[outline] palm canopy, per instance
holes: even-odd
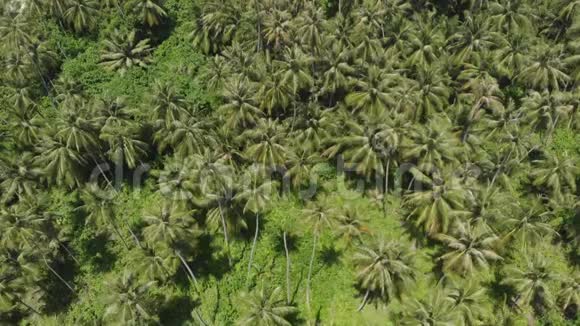
[[[358,248],[352,259],[357,269],[356,278],[362,291],[368,292],[365,297],[371,294],[371,298],[377,298],[387,303],[394,298],[400,299],[402,295],[409,287],[413,281],[416,273],[414,265],[413,254],[408,248],[398,242],[387,242],[383,240],[378,240],[367,246],[363,245]]]
[[[510,266],[506,268],[507,277],[503,281],[503,283],[511,286],[516,290],[519,295],[519,301],[525,304],[539,304],[549,306],[553,303],[553,296],[547,283],[553,280],[558,276],[549,268],[549,262],[543,257],[535,253],[532,257],[526,260],[526,265],[522,267]]]
[[[499,241],[498,237],[486,231],[471,225],[470,223],[460,223],[456,229],[454,235],[439,234],[435,235],[436,239],[446,244],[448,248],[448,252],[439,257],[439,260],[443,260],[445,269],[456,271],[462,275],[473,273],[478,268],[489,269],[489,261],[494,261],[503,259],[495,251],[494,245]]]
[[[281,297],[282,291],[280,286],[271,291],[262,288],[250,293],[243,293],[240,300],[241,315],[237,323],[238,325],[281,326],[289,326],[293,324],[287,318],[297,310],[294,307],[287,305]]]
[[[107,70],[118,71],[122,76],[130,68],[134,66],[145,67],[150,63],[149,54],[152,50],[149,44],[149,39],[145,39],[138,41],[136,39],[136,32],[132,31],[125,35],[121,34],[121,31],[115,30],[110,39],[105,40],[101,56],[101,63]]]

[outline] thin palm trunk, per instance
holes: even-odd
[[[114,222],[114,219],[111,217],[109,217],[109,221],[114,231],[120,239],[127,250],[131,250],[130,249],[126,241],[120,232],[118,228]]]
[[[357,312],[360,312],[366,305],[368,301],[368,297],[370,292],[370,289],[367,289],[365,294],[363,300],[357,309]]]
[[[19,303],[26,307],[37,315],[41,315],[39,311],[38,311],[34,308],[24,301],[19,297],[15,295],[13,295],[13,300],[14,300]]]
[[[389,181],[389,175],[390,159],[387,159],[387,161],[385,167],[385,176],[383,200],[383,212],[385,217],[386,217],[387,211],[387,197]]]
[[[287,298],[287,304],[291,304],[291,295],[290,276],[290,269],[291,265],[288,247],[287,240],[287,233],[285,230],[283,234],[283,239],[286,258],[286,278]]]
[[[251,250],[248,264],[247,279],[248,285],[249,283],[250,277],[253,260],[256,246],[259,232],[259,214],[256,214],[255,227],[255,233]]]
[[[257,52],[261,51],[262,47],[263,39],[262,41],[261,26],[261,17],[258,2],[259,1],[255,0],[254,2],[257,20],[256,24],[257,24],[258,41],[257,48]]]
[[[180,260],[182,264],[185,268],[192,280],[196,288],[197,288],[198,285],[197,280],[193,272],[189,266],[184,258],[178,250],[175,250],[175,254],[177,255]]]
[[[317,241],[318,236],[314,233],[312,251],[310,260],[308,274],[307,278],[306,299],[307,306],[310,310],[310,301],[311,281],[313,265],[315,257]]]
[[[221,204],[221,203],[218,199],[218,206],[220,214],[221,221],[224,235],[224,239],[226,248],[226,252],[228,260],[229,266],[232,266],[231,256],[230,253],[228,235],[227,231],[227,227]]]
[[[61,277],[59,273],[54,270],[48,263],[45,257],[43,257],[44,262],[47,267],[62,283],[74,294],[76,294],[75,290],[72,288],[68,282]]]
[[[69,255],[76,263],[80,265],[80,263],[74,255],[68,248],[67,246],[62,243],[62,242],[57,240],[59,244]]]

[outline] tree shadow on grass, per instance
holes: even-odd
[[[205,276],[206,275],[213,275],[219,281],[230,269],[227,257],[224,255],[216,258],[213,254],[217,249],[213,246],[213,239],[211,235],[204,234],[200,237],[196,251],[197,255],[192,265],[192,269],[199,275]]]
[[[81,263],[88,263],[97,272],[101,273],[109,271],[112,269],[117,259],[115,255],[107,244],[110,240],[108,235],[104,233],[101,233],[83,242],[81,246],[84,254]]]
[[[187,296],[176,296],[171,298],[164,304],[159,313],[160,323],[162,325],[184,325],[188,321],[192,319],[191,314],[193,309],[199,306],[199,302],[193,300]]]

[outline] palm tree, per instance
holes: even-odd
[[[449,176],[449,172],[440,175],[436,172],[432,178],[427,177],[418,171],[415,171],[415,178],[420,177],[420,182],[427,182],[429,189],[409,194],[404,197],[404,204],[411,209],[408,218],[414,217],[416,226],[421,227],[430,235],[434,235],[438,233],[446,233],[458,217],[469,215],[469,212],[465,211],[470,195],[454,176]]]
[[[296,106],[298,91],[312,87],[314,83],[314,81],[308,70],[309,65],[313,63],[313,58],[308,56],[301,51],[296,45],[295,47],[288,49],[284,52],[283,60],[275,61],[279,68],[282,75],[282,83],[289,85],[294,97],[293,101],[294,105],[293,119],[292,126],[295,123],[297,111]]]
[[[242,177],[244,180],[241,192],[237,193],[233,199],[244,202],[243,213],[252,212],[255,216],[255,232],[248,264],[248,269],[247,280],[249,281],[256,246],[259,233],[259,226],[260,214],[264,214],[266,207],[271,200],[272,193],[276,193],[273,188],[275,186],[271,180],[263,180],[263,171],[260,171],[260,167],[255,167],[255,170],[251,171]]]
[[[266,15],[263,24],[263,33],[267,44],[273,47],[275,51],[283,45],[290,44],[293,26],[291,23],[291,16],[288,11],[275,8]]]
[[[121,233],[116,217],[115,210],[115,194],[110,189],[102,189],[95,183],[88,183],[82,190],[80,195],[83,205],[78,207],[87,214],[85,224],[93,226],[98,230],[107,229],[111,228],[128,251],[129,247],[124,237]]]
[[[548,261],[542,256],[536,254],[526,260],[526,266],[521,267],[513,266],[506,267],[506,278],[501,282],[513,287],[518,292],[518,297],[517,301],[526,304],[537,306],[550,306],[553,301],[550,289],[547,283],[554,279],[558,276],[552,272]]]
[[[533,242],[538,241],[545,236],[553,236],[558,234],[550,225],[548,222],[548,217],[549,211],[547,212],[538,202],[534,202],[529,206],[531,206],[527,211],[519,212],[516,217],[512,217],[504,221],[506,231],[507,230],[511,230],[503,237],[506,239],[512,238],[521,240],[520,246],[521,244],[525,250],[528,242],[535,243]]]
[[[539,46],[533,49],[533,55],[531,61],[526,68],[523,69],[518,79],[530,86],[540,90],[547,89],[556,90],[556,91],[566,86],[571,78],[565,71],[566,71],[563,59],[563,49],[559,46],[545,46]]]
[[[40,169],[34,166],[33,154],[25,152],[18,156],[10,156],[6,158],[0,158],[2,165],[0,176],[0,189],[2,189],[2,201],[6,203],[10,202],[16,198],[21,201],[27,198],[33,198],[37,185],[37,180],[41,173]]]
[[[428,295],[426,298],[413,299],[405,302],[402,319],[400,319],[401,325],[430,325],[437,326],[456,325],[462,320],[458,310],[455,310],[451,301],[447,299],[447,294],[439,282],[435,287]]]
[[[494,251],[494,245],[498,242],[499,238],[485,230],[472,226],[471,223],[459,223],[455,231],[455,236],[440,234],[435,235],[434,238],[446,244],[450,251],[437,258],[444,261],[444,269],[455,271],[464,276],[468,274],[472,274],[475,270],[474,269],[480,267],[484,269],[489,269],[489,261],[494,261],[503,259]]]
[[[457,311],[462,315],[463,323],[465,325],[478,325],[486,322],[489,317],[487,307],[486,289],[477,284],[473,281],[470,281],[466,284],[454,284],[447,294],[447,299],[452,302],[452,310]]]
[[[154,27],[160,24],[162,19],[168,15],[163,8],[159,4],[159,0],[133,0],[126,3],[126,9],[132,12],[136,15],[141,16],[142,21],[150,27]]]
[[[259,291],[255,291],[250,293],[244,293],[241,297],[241,316],[237,323],[238,325],[275,326],[289,326],[293,324],[287,320],[288,316],[295,312],[297,309],[284,303],[284,300],[280,298],[281,288],[278,287],[271,291],[266,290],[262,287]]]
[[[310,287],[314,260],[316,252],[318,238],[325,229],[331,229],[334,223],[334,213],[332,209],[328,209],[319,204],[315,204],[311,202],[303,209],[303,216],[311,227],[313,239],[312,252],[310,260],[307,280],[306,299],[307,306],[310,307]]]
[[[426,121],[426,119],[433,116],[437,112],[443,111],[444,107],[448,104],[448,100],[450,93],[448,85],[449,80],[448,76],[437,68],[419,68],[416,79],[416,82],[409,82],[412,84],[410,91],[416,93],[417,97],[415,100],[416,106],[412,112],[412,116],[415,121],[422,122]]]
[[[256,96],[256,89],[252,83],[239,79],[235,78],[228,81],[224,86],[224,104],[219,107],[219,111],[224,113],[225,119],[225,127],[229,130],[236,130],[240,128],[246,128],[254,126],[258,124],[258,118],[264,113],[258,109],[258,102]]]
[[[361,290],[365,292],[363,300],[357,311],[362,310],[366,304],[370,294],[370,299],[376,298],[382,300],[386,305],[394,298],[400,299],[404,291],[408,288],[415,277],[415,271],[413,253],[401,244],[397,242],[387,242],[382,240],[378,241],[374,241],[368,246],[364,245],[359,247],[353,257],[353,261],[357,269],[356,278]]]
[[[85,153],[99,148],[99,144],[97,138],[97,130],[94,129],[93,123],[85,118],[88,114],[81,109],[73,108],[69,108],[65,107],[61,108],[61,114],[56,122],[56,126],[58,130],[55,134],[55,138],[59,141],[65,143],[67,147],[71,148],[80,153]]]
[[[564,122],[567,118],[569,121],[573,120],[573,113],[575,105],[574,101],[569,95],[569,93],[565,93],[554,91],[550,92],[545,90],[541,93],[533,91],[531,94],[523,99],[522,108],[526,118],[529,120],[529,124],[535,129],[542,129],[546,130],[546,142],[548,142],[561,118]]]
[[[165,82],[155,81],[152,91],[152,94],[150,99],[153,112],[153,119],[164,121],[167,127],[169,126],[177,121],[182,121],[192,116],[192,114],[188,104],[184,97],[176,91],[175,87],[169,83]]]
[[[514,0],[510,1],[491,2],[489,6],[490,13],[489,20],[493,27],[498,31],[500,31],[514,34],[520,32],[526,32],[532,30],[533,26],[526,12],[528,9],[525,2],[520,0]]]
[[[219,216],[225,244],[228,261],[231,267],[231,259],[229,245],[228,223],[226,221],[226,211],[231,204],[234,188],[234,170],[232,166],[228,165],[221,153],[216,151],[211,151],[206,149],[203,155],[196,155],[194,158],[195,165],[192,171],[192,179],[195,187],[194,192],[195,197],[193,202],[200,202],[199,206],[209,208],[207,219],[206,223],[211,224],[215,217]]]
[[[123,35],[116,29],[109,39],[104,40],[104,48],[101,55],[101,63],[107,70],[117,71],[123,76],[127,70],[133,66],[146,67],[150,62],[149,54],[152,50],[149,44],[149,39],[144,39],[137,42],[135,31],[133,31],[126,35]]]
[[[18,52],[21,48],[27,47],[33,40],[33,36],[30,35],[30,30],[31,26],[30,22],[23,19],[21,15],[17,15],[13,17],[4,17],[0,21],[0,39],[2,39],[5,47],[10,47],[14,49]]]
[[[155,321],[156,317],[150,314],[150,305],[146,297],[147,291],[156,283],[152,281],[142,285],[138,283],[133,273],[125,269],[122,274],[111,282],[107,282],[107,286],[110,290],[110,295],[105,299],[106,309],[102,319],[108,322],[117,325],[140,324],[144,324],[148,322]]]
[[[155,140],[158,144],[158,148],[159,152],[163,152],[167,147],[171,148],[177,157],[182,158],[186,158],[203,152],[206,147],[216,147],[216,139],[211,135],[210,126],[207,121],[198,116],[193,116],[186,119],[174,121],[172,125],[167,129],[161,126],[159,130],[155,134]],[[165,123],[161,120],[157,121],[161,124]]]
[[[358,209],[350,205],[346,205],[337,213],[335,218],[337,222],[336,229],[336,235],[340,237],[345,240],[347,246],[349,246],[356,240],[360,243],[364,242],[363,241],[362,237],[365,233],[369,233],[368,228],[363,224],[364,220],[360,216]]]
[[[559,300],[561,307],[565,310],[570,307],[575,306],[577,310],[580,305],[580,273],[576,270],[567,278],[563,282],[560,290],[558,294]]]
[[[413,159],[417,164],[418,169],[425,172],[433,171],[434,168],[441,169],[447,164],[455,162],[459,153],[457,145],[457,141],[448,131],[449,121],[445,119],[442,118],[438,119],[433,119],[428,125],[411,131],[408,138],[404,139],[402,145],[402,156],[406,159]]]
[[[44,154],[37,157],[38,166],[41,166],[43,171],[43,176],[50,182],[54,182],[58,185],[65,185],[72,188],[74,186],[80,184],[82,168],[86,162],[84,158],[74,149],[67,146],[67,144],[57,139],[46,138],[40,146],[39,152]]]
[[[195,247],[199,233],[194,226],[195,220],[192,215],[194,213],[185,209],[180,205],[175,202],[154,206],[148,211],[144,213],[143,219],[147,226],[143,228],[142,233],[144,238],[149,245],[157,250],[160,248],[170,248],[179,259],[185,268],[191,278],[193,283],[196,284],[197,280],[194,274],[184,258],[182,251]]]
[[[394,73],[387,73],[374,66],[369,66],[364,79],[357,79],[354,83],[354,90],[346,96],[345,103],[351,107],[355,112],[363,110],[366,114],[376,116],[380,115],[390,107],[395,106],[395,102],[393,94],[394,89],[393,85],[398,81],[398,75]]]
[[[141,159],[147,156],[147,150],[148,144],[139,139],[139,131],[136,126],[128,125],[123,128],[116,126],[106,126],[102,128],[100,138],[106,141],[109,147],[108,154],[112,161],[118,164],[123,164],[124,161],[130,169],[134,169],[137,165],[137,162],[141,162]]]
[[[259,164],[268,169],[274,169],[285,165],[288,150],[283,142],[285,138],[285,132],[284,127],[269,118],[268,120],[259,120],[258,125],[255,129],[245,131],[240,137],[249,143],[244,152],[244,156],[248,162]]]
[[[97,16],[99,12],[97,8],[98,6],[97,2],[93,0],[72,0],[68,2],[68,7],[64,13],[64,19],[73,27],[76,32],[81,32],[85,30],[93,30],[96,24]]]
[[[578,164],[574,158],[575,157],[568,157],[560,158],[556,155],[548,155],[545,159],[533,161],[538,165],[532,172],[531,175],[534,179],[533,184],[536,186],[544,186],[551,189],[551,190],[557,197],[566,192],[575,193],[576,191],[576,179],[580,171]]]

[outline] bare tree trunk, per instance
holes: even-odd
[[[312,273],[313,264],[315,257],[317,241],[317,237],[319,237],[315,234],[314,233],[312,252],[310,260],[308,274],[307,279],[306,298],[306,302],[309,309],[310,309],[310,294],[311,288],[310,288]]]
[[[357,312],[359,312],[365,307],[368,300],[368,298],[370,291],[368,288],[367,290],[363,299],[363,300],[357,309]]]
[[[283,239],[286,258],[286,278],[287,298],[287,304],[291,304],[291,296],[290,275],[290,269],[291,265],[287,241],[287,233],[285,230],[283,234]]]
[[[255,222],[256,224],[255,229],[255,233],[252,246],[249,260],[248,265],[247,279],[248,285],[250,279],[251,269],[253,261],[255,250],[259,232],[259,214],[256,213],[256,218]]]
[[[222,226],[223,230],[227,256],[228,260],[229,266],[232,266],[232,263],[230,253],[228,236],[226,223],[221,204],[218,199],[218,204]]]

